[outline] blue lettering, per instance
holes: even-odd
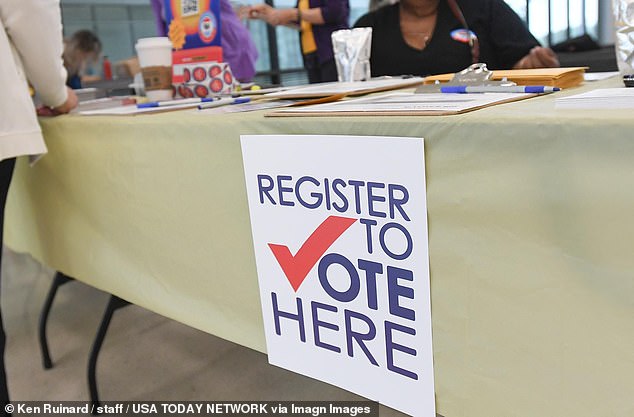
[[[349,302],[355,299],[358,295],[360,288],[360,283],[359,276],[353,264],[345,257],[339,254],[332,253],[324,256],[320,261],[318,267],[318,274],[320,282],[323,288],[329,296],[341,302]],[[338,264],[344,267],[348,273],[350,280],[350,286],[346,291],[340,292],[333,288],[328,280],[327,273],[329,266],[333,264]]]
[[[322,181],[307,175],[301,177],[295,182],[291,175],[281,175],[273,176],[265,174],[256,175],[260,204],[269,203],[273,205],[294,206],[298,204],[310,209],[315,209],[323,206],[328,210],[335,210],[341,213],[347,212],[353,205],[355,213],[360,214],[367,208],[367,214],[372,217],[395,219],[398,214],[406,221],[411,221],[404,208],[409,201],[409,192],[405,186],[398,184],[388,184],[380,182],[366,182],[359,180],[346,180],[339,178],[332,179],[326,178]],[[352,195],[347,196],[345,190],[348,186],[352,187]],[[362,187],[366,187],[365,192],[362,197]],[[306,186],[310,182],[313,186]]]
[[[272,299],[274,322],[275,320],[275,330],[277,335],[281,335],[280,317],[286,318],[292,320],[296,320],[299,325],[299,335],[302,342],[306,342],[305,328],[302,305],[302,302],[300,298],[296,298],[297,314],[286,312],[280,311],[278,306],[277,297],[276,293],[272,292],[271,295]]]
[[[314,340],[315,346],[321,347],[335,352],[340,353],[341,349],[338,347],[321,341],[320,337],[319,328],[321,327],[332,330],[337,331],[339,330],[339,326],[328,322],[321,321],[319,320],[317,310],[321,309],[333,312],[338,312],[337,307],[313,301],[312,300],[311,305],[313,328]]]
[[[344,309],[344,313],[346,334],[347,353],[349,357],[354,357],[353,348],[353,339],[355,340],[366,356],[373,365],[378,366],[378,363],[369,350],[364,342],[374,339],[376,335],[376,328],[371,319],[363,314]],[[355,332],[352,328],[352,319],[354,318],[366,323],[368,327],[368,331],[365,333]]]
[[[408,202],[409,198],[409,194],[407,188],[401,185],[397,184],[388,184],[388,190],[389,208],[390,218],[395,219],[395,209],[399,211],[404,220],[410,221],[410,219],[404,210],[402,206]],[[401,199],[395,196],[395,191],[400,191],[402,195]]]
[[[406,259],[411,255],[413,247],[413,242],[410,234],[406,228],[398,223],[392,222],[384,224],[381,229],[379,235],[379,241],[382,248],[385,253],[392,258],[396,260],[402,260]],[[385,240],[385,236],[386,232],[391,229],[396,229],[402,232],[406,239],[407,245],[405,251],[401,254],[397,254],[388,249]]]
[[[313,184],[318,187],[320,185],[319,181],[309,176],[303,176],[297,180],[295,187],[295,192],[297,199],[301,205],[307,208],[312,209],[318,208],[321,204],[323,198],[321,194],[316,192],[311,192],[310,196],[314,198],[314,203],[309,203],[301,197],[300,189],[301,185],[305,182],[309,182]]]
[[[386,198],[383,196],[373,194],[373,190],[376,188],[385,188],[385,184],[381,183],[372,182],[368,182],[367,185],[368,207],[368,212],[370,216],[385,218],[387,214],[381,211],[376,211],[374,204],[376,202],[385,202]]]
[[[393,340],[392,332],[393,330],[402,332],[408,334],[415,335],[416,333],[415,329],[403,326],[385,320],[386,355],[387,363],[387,368],[391,371],[412,379],[418,380],[418,375],[412,371],[399,367],[394,364],[394,350],[400,351],[413,356],[417,356],[417,353],[415,349],[395,343]]]
[[[361,218],[359,221],[360,223],[365,225],[366,227],[366,231],[367,249],[369,254],[373,254],[372,238],[372,234],[371,227],[377,225],[377,221],[370,219]]]
[[[288,201],[284,200],[284,193],[292,193],[293,189],[290,187],[286,187],[282,185],[282,181],[292,181],[292,176],[277,176],[277,182],[280,205],[287,206],[293,206],[295,205],[293,201]]]
[[[331,204],[330,191],[329,182],[328,178],[325,178],[324,181],[325,196],[326,208],[327,210],[331,210]]]
[[[333,190],[336,195],[342,200],[340,206],[333,202],[333,208],[339,212],[343,213],[347,211],[349,204],[347,199],[342,190],[339,189],[342,187],[346,187],[346,182],[338,178],[333,180],[332,185]]]
[[[366,273],[366,284],[367,288],[368,308],[375,310],[379,309],[378,308],[376,277],[377,274],[383,274],[383,268],[382,264],[376,262],[359,259],[358,262],[358,266],[360,270],[364,270]]]
[[[264,196],[265,194],[273,205],[276,205],[276,203],[272,197],[271,198],[270,192],[274,187],[274,183],[272,178],[268,175],[262,174],[257,175],[259,195],[260,197],[260,203],[264,205]],[[264,180],[268,180],[268,184],[265,186],[263,183]]]
[[[348,184],[354,187],[355,201],[355,209],[357,214],[361,214],[361,206],[360,191],[360,187],[364,186],[366,182],[355,180],[350,180],[349,179]]]
[[[408,308],[401,306],[399,302],[399,298],[402,297],[414,300],[414,292],[413,288],[402,286],[397,281],[402,278],[408,281],[413,281],[413,273],[412,271],[390,266],[387,266],[387,274],[389,301],[389,310],[391,314],[413,321],[415,320],[415,312]]]

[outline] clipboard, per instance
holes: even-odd
[[[263,98],[286,99],[305,99],[341,95],[352,96],[417,86],[422,84],[424,80],[422,77],[380,77],[382,78],[373,79],[366,81],[344,82],[335,82],[312,84],[277,92],[262,95]]]
[[[563,88],[568,88],[580,85],[584,80],[584,74],[587,67],[566,67],[562,68],[546,68],[528,69],[506,70],[491,70],[492,75],[490,79],[495,81],[506,80],[516,83],[518,85],[539,85]],[[433,84],[437,82],[443,83],[452,80],[455,74],[449,73],[425,77],[424,84]]]
[[[536,96],[538,94],[522,93],[491,93],[469,94],[452,94],[438,93],[418,94],[411,92],[395,92],[386,94],[295,108],[285,108],[264,114],[268,117],[308,117],[359,116],[426,116],[453,115],[465,113],[487,107],[521,100]]]

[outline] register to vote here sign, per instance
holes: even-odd
[[[273,364],[338,386],[415,416],[435,417],[431,327],[424,151],[422,139],[385,137],[257,135],[241,137],[246,182],[269,361]]]

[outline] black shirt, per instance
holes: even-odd
[[[436,25],[427,46],[422,50],[417,50],[406,43],[400,30],[400,9],[399,4],[384,7],[363,16],[355,23],[355,27],[373,27],[370,64],[372,76],[393,75],[425,75],[457,72],[466,68],[472,63],[470,44],[451,39],[451,31],[463,28],[445,1],[441,0],[439,4]],[[462,0],[458,2],[469,27],[477,36],[480,44],[480,62],[486,63],[489,69],[509,69],[539,43],[530,33],[517,14],[502,0]]]

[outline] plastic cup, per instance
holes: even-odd
[[[172,81],[172,42],[166,37],[140,38],[135,45],[143,78],[146,96],[153,101],[170,100],[173,98]]]

